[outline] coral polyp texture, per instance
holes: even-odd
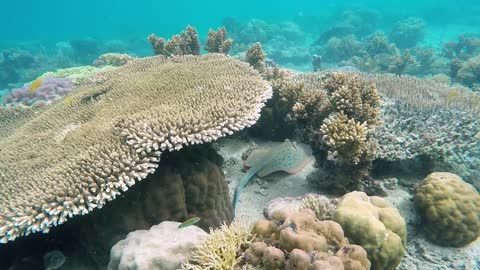
[[[397,209],[392,207],[381,198],[374,196],[369,197],[364,193],[355,191],[346,194],[340,200],[333,216],[333,220],[339,223],[343,229],[346,237],[350,239],[353,243],[362,246],[368,252],[368,258],[372,264],[371,270],[394,270],[400,263],[405,251],[406,245],[406,225],[404,220]]]
[[[68,218],[87,213],[113,199],[138,181],[155,171],[162,152],[178,150],[187,145],[210,142],[254,124],[259,117],[261,108],[272,93],[270,85],[254,70],[246,64],[221,54],[210,54],[203,56],[155,57],[133,60],[120,68],[102,74],[103,80],[79,87],[69,95],[70,101],[32,108],[0,108],[0,148],[2,153],[0,157],[0,238],[3,243],[34,232],[48,232],[50,227],[64,223]]]
[[[284,209],[275,211],[272,215],[272,220],[258,220],[254,225],[252,232],[255,236],[248,248],[242,252],[238,267],[242,269],[249,267],[255,267],[254,269],[274,270],[279,269],[291,270],[324,269],[365,270],[370,269],[370,262],[367,258],[367,252],[361,246],[349,244],[340,225],[330,220],[318,221],[312,209],[302,209],[298,211],[292,211]]]
[[[445,172],[435,172],[426,177],[415,190],[415,203],[424,217],[425,223],[426,236],[432,241],[440,245],[458,247],[464,246],[476,240],[480,235],[480,195],[471,185],[465,182],[457,175]]]
[[[68,78],[39,78],[31,83],[20,88],[13,89],[4,99],[4,103],[8,106],[20,105],[25,105],[29,106],[35,104],[43,102],[43,103],[47,103],[59,98],[69,93],[73,89],[74,85],[73,81]]]

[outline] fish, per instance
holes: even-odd
[[[33,93],[41,86],[43,82],[43,78],[39,78],[35,79],[30,85],[30,89],[28,90],[32,93]]]
[[[249,168],[240,183],[235,189],[233,201],[233,212],[234,214],[241,193],[246,185],[254,175],[262,177],[278,171],[283,171],[292,174],[294,174],[301,171],[311,160],[301,148],[297,147],[294,143],[287,139],[282,143],[269,149],[259,149],[254,151],[250,154],[245,162],[245,167]]]
[[[66,258],[64,254],[61,251],[57,250],[52,250],[44,255],[43,260],[44,258],[44,265],[46,270],[52,270],[60,268],[65,262]]]
[[[201,220],[201,218],[197,217],[193,217],[191,218],[190,218],[185,221],[178,226],[179,229],[183,228],[188,227],[195,224]]]
[[[73,97],[69,96],[68,96],[64,99],[64,103],[67,105],[69,105],[73,104]]]

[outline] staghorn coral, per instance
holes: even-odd
[[[320,129],[320,131],[323,135],[322,140],[324,140],[334,158],[338,158],[347,165],[356,165],[360,162],[360,158],[364,155],[366,150],[367,130],[366,123],[361,124],[350,118],[350,119],[342,112],[333,114],[326,119]]]
[[[71,103],[59,102],[36,109],[34,115],[27,113],[17,115],[14,119],[6,119],[13,115],[9,109],[0,108],[0,118],[2,122],[0,146],[2,153],[0,161],[0,238],[3,243],[21,236],[36,232],[48,232],[49,228],[63,223],[69,218],[87,213],[113,199],[140,180],[154,172],[162,152],[178,150],[187,145],[212,141],[254,124],[265,102],[271,95],[271,88],[258,74],[246,64],[223,55],[210,54],[204,56],[154,57],[135,60],[110,72],[105,72],[103,81],[78,87],[71,95]]]
[[[210,233],[202,244],[196,247],[192,253],[189,262],[182,264],[182,270],[231,270],[238,263],[237,253],[243,245],[249,244],[253,237],[248,227],[241,223],[236,222],[228,226],[224,224],[219,228],[214,230],[210,230]]]
[[[370,263],[367,258],[367,254],[362,247],[355,245],[350,245],[345,237],[341,226],[337,223],[330,220],[320,221],[316,220],[315,215],[311,209],[303,209],[294,212],[283,209],[273,213],[272,220],[258,220],[254,225],[252,232],[255,236],[250,245],[242,253],[236,269],[245,268],[251,266],[265,270],[273,270],[277,269],[288,270],[326,269],[320,267],[334,263],[338,268],[333,269],[359,270],[370,269]]]
[[[393,270],[399,265],[404,253],[406,246],[406,225],[404,220],[399,213],[397,209],[392,207],[381,198],[375,196],[369,197],[364,192],[349,192],[341,198],[332,219],[342,226],[346,236],[355,244],[362,246],[367,251],[368,257],[372,265],[371,270]]]
[[[415,190],[415,203],[424,218],[425,224],[426,236],[432,241],[440,245],[445,246],[459,247],[464,246],[476,240],[480,235],[480,203],[480,195],[472,186],[465,182],[458,176],[454,174],[445,172],[435,172],[427,176],[419,185]]]
[[[220,27],[215,31],[211,29],[209,31],[205,49],[210,53],[219,53],[228,54],[231,47],[233,41],[231,38],[227,38],[227,31],[225,27]]]
[[[262,45],[258,42],[249,47],[246,53],[246,62],[247,62],[255,69],[261,73],[264,72],[266,65],[265,67],[265,62],[266,56],[262,49]]]
[[[172,36],[170,40],[165,40],[164,38],[160,38],[152,34],[148,37],[148,41],[149,41],[156,55],[172,56],[181,55],[200,55],[200,44],[197,31],[195,28],[188,25],[186,29],[179,34]]]

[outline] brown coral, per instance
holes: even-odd
[[[254,124],[264,103],[271,96],[271,88],[259,75],[246,64],[219,54],[209,54],[204,56],[156,57],[134,60],[119,68],[102,74],[103,80],[97,83],[82,86],[70,95],[71,102],[60,101],[48,106],[19,113],[18,122],[7,119],[13,115],[9,108],[0,110],[1,127],[0,148],[2,152],[0,156],[0,237],[2,242],[10,241],[19,236],[41,231],[47,233],[50,227],[63,223],[74,215],[85,214],[113,199],[140,180],[154,172],[162,152],[177,150],[185,145],[209,142]]]
[[[233,41],[231,38],[227,38],[227,31],[225,27],[219,27],[216,32],[212,29],[209,30],[205,49],[210,53],[219,53],[228,54],[229,51],[231,47]]]
[[[480,203],[480,195],[471,185],[465,182],[458,176],[454,174],[445,172],[435,172],[426,177],[415,190],[415,201],[416,205],[420,210],[425,220],[425,228],[429,239],[441,245],[457,247],[464,246],[476,240],[480,235]]]
[[[258,42],[249,47],[249,48],[246,53],[246,60],[251,66],[257,70],[262,73],[265,69],[265,62],[266,56],[264,52],[263,53],[262,45]]]
[[[152,34],[148,37],[148,41],[149,41],[156,55],[172,56],[185,55],[200,55],[200,44],[197,31],[195,28],[188,25],[186,29],[179,34],[172,36],[170,40],[165,40],[164,38],[160,38]]]

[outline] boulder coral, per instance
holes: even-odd
[[[2,152],[0,156],[0,240],[4,243],[20,236],[38,232],[48,232],[51,227],[61,224],[76,215],[84,215],[112,200],[142,179],[155,172],[162,152],[178,150],[187,145],[210,142],[254,124],[260,116],[260,111],[267,99],[271,97],[271,87],[258,73],[246,64],[221,54],[210,54],[203,56],[153,57],[134,60],[110,72],[103,73],[103,80],[96,83],[80,86],[70,94],[71,102],[57,102],[47,106],[28,108],[0,108],[0,148]]]
[[[255,269],[273,270],[278,269],[293,270],[324,269],[328,266],[332,269],[359,270],[371,268],[366,252],[361,246],[349,244],[340,225],[332,220],[318,221],[313,211],[309,209],[302,209],[295,212],[283,209],[273,213],[272,220],[259,220],[254,224],[252,232],[255,236],[248,248],[242,253],[238,267],[256,267]]]
[[[426,236],[433,242],[443,246],[462,247],[476,240],[480,235],[480,195],[471,185],[465,182],[457,175],[446,172],[434,172],[426,177],[415,190],[415,203],[422,215],[425,223]]]
[[[346,237],[352,241],[352,243],[362,246],[367,252],[371,265],[371,270],[394,270],[400,263],[405,251],[406,245],[406,223],[396,208],[392,207],[381,198],[374,196],[369,197],[365,193],[356,191],[345,194],[339,201],[335,212],[332,219],[340,224],[344,231]]]

